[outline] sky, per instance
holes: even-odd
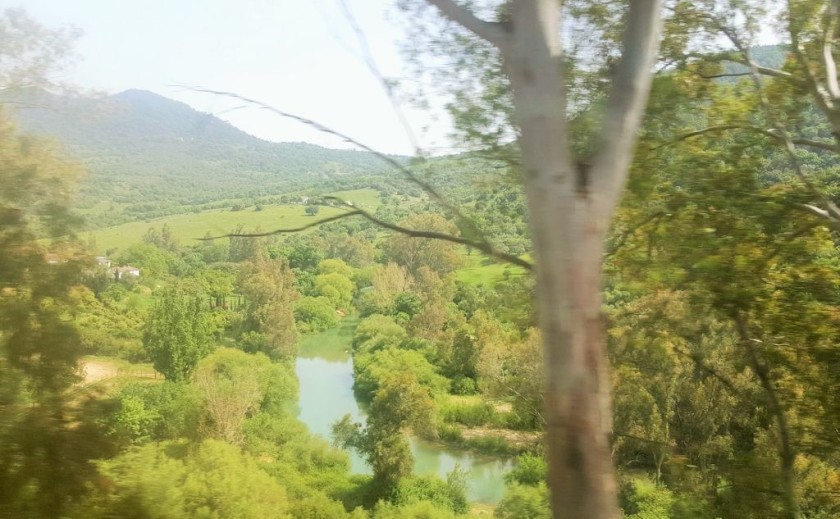
[[[422,111],[400,102],[411,130],[404,128],[380,81],[365,64],[365,52],[342,7],[348,5],[382,74],[389,79],[412,80],[402,61],[398,45],[408,43],[400,30],[405,20],[390,0],[0,0],[0,7],[24,7],[32,18],[50,28],[73,26],[84,32],[76,46],[78,61],[62,79],[81,88],[110,94],[132,88],[148,90],[187,103],[199,111],[212,113],[261,138],[281,142],[309,142],[328,147],[355,147],[340,139],[255,108],[241,109],[242,103],[214,95],[198,93],[187,87],[233,92],[316,121],[341,132],[381,152],[410,155],[415,152],[410,134],[425,152],[436,154],[455,151],[447,137],[452,128],[442,110]],[[761,38],[764,44],[777,40],[769,26]],[[441,99],[432,99],[431,105],[440,107]]]
[[[110,94],[132,88],[148,90],[187,103],[199,111],[212,113],[261,138],[281,142],[310,142],[329,147],[354,147],[341,140],[255,108],[240,108],[242,103],[188,89],[194,87],[233,92],[322,123],[382,152],[412,155],[413,145],[380,81],[367,67],[363,48],[341,5],[343,0],[27,0],[22,3],[11,0],[0,0],[0,6],[23,7],[32,18],[50,28],[74,26],[84,33],[77,42],[78,62],[66,70],[62,79],[81,88]],[[364,35],[376,64],[386,78],[407,78],[397,44],[405,41],[400,31],[401,15],[390,0],[344,0]],[[432,122],[432,115],[400,103],[422,148],[431,151],[447,148],[447,122]]]

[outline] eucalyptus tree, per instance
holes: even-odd
[[[661,1],[657,0],[631,0],[616,11],[624,35],[616,49],[609,90],[586,157],[577,156],[570,129],[569,91],[573,78],[568,50],[575,14],[557,0],[516,0],[490,6],[495,20],[482,19],[471,7],[449,0],[428,0],[441,14],[482,41],[483,48],[500,59],[504,76],[502,83],[509,86],[515,137],[521,156],[519,168],[526,195],[532,233],[536,292],[547,377],[545,400],[546,432],[552,509],[555,517],[619,518],[615,477],[610,455],[609,435],[611,427],[610,392],[601,308],[602,258],[609,225],[625,184],[637,131],[645,109],[659,43]]]

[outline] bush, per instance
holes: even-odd
[[[495,409],[490,405],[482,402],[473,403],[448,402],[441,406],[440,415],[445,422],[454,423],[459,423],[470,427],[474,427],[494,422]]]
[[[545,485],[542,484],[535,487],[515,485],[509,488],[505,496],[495,510],[494,517],[501,519],[519,519],[523,518],[536,519],[551,519],[551,514],[548,501],[548,493]]]
[[[445,481],[435,476],[414,476],[402,479],[396,490],[393,502],[398,505],[406,505],[419,502],[430,502],[438,507],[458,513],[464,513],[469,509],[465,493],[466,489],[464,473],[457,469]]]
[[[644,519],[667,519],[673,516],[670,512],[674,501],[673,493],[666,488],[656,486],[653,482],[642,479],[634,479],[623,484],[620,489],[619,496],[619,503],[627,518]]]
[[[325,297],[312,297],[308,296],[300,299],[295,306],[295,318],[298,323],[300,331],[304,333],[322,331],[333,327],[337,324],[339,320],[334,307],[329,299]]]
[[[471,378],[459,375],[454,379],[452,381],[450,390],[452,394],[459,395],[469,395],[476,394],[478,390],[477,385],[475,380]]]
[[[440,439],[444,441],[457,443],[461,444],[464,440],[461,430],[458,426],[443,423],[438,426],[438,435]]]
[[[196,424],[200,422],[203,414],[203,407],[199,396],[193,386],[177,383],[147,383],[134,382],[125,385],[116,396],[118,408],[108,419],[108,432],[121,443],[140,444],[153,441],[196,436]]]
[[[517,458],[515,466],[509,473],[505,475],[505,481],[509,484],[517,484],[535,486],[546,482],[547,474],[547,465],[545,459],[541,456],[537,456],[525,453]]]
[[[496,436],[481,436],[465,440],[464,445],[468,448],[474,449],[484,453],[500,455],[508,455],[520,453],[520,449],[510,444],[503,438]]]

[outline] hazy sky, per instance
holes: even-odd
[[[51,28],[72,25],[84,31],[76,47],[81,61],[69,70],[66,79],[82,87],[112,93],[131,88],[146,89],[185,102],[199,110],[214,113],[250,133],[269,140],[312,142],[331,147],[346,146],[340,140],[255,109],[227,111],[235,103],[209,95],[189,92],[178,84],[235,92],[324,123],[350,135],[364,143],[390,153],[411,153],[410,142],[381,86],[365,65],[359,41],[337,0],[27,0],[21,4],[12,0],[1,0],[8,6],[22,5],[33,18]],[[345,0],[364,32],[375,59],[386,77],[404,76],[397,45],[401,41],[399,13],[389,0]],[[445,145],[446,126],[437,125],[422,142],[428,149]],[[428,115],[406,108],[416,131],[428,123]]]

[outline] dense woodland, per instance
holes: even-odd
[[[257,141],[218,120],[152,94],[130,91],[117,96],[131,111],[95,120],[83,115],[104,100],[78,99],[62,113],[7,107],[0,112],[0,499],[0,517],[272,517],[341,518],[550,517],[545,446],[545,372],[532,275],[519,265],[501,269],[499,256],[532,260],[528,205],[518,175],[518,150],[503,138],[510,104],[490,54],[458,35],[460,50],[484,71],[483,97],[459,91],[451,108],[470,154],[413,161],[397,159],[423,182],[409,180],[373,155]],[[840,257],[836,227],[819,208],[840,201],[840,158],[831,116],[796,77],[819,54],[813,29],[798,53],[781,46],[695,56],[680,46],[679,19],[670,18],[662,53],[667,66],[656,74],[625,194],[612,223],[604,257],[604,315],[613,409],[610,452],[619,479],[618,502],[625,518],[830,518],[840,516]],[[119,280],[93,257],[102,253],[86,237],[91,229],[182,212],[289,205],[314,224],[332,191],[374,189],[364,213],[296,232],[198,241],[151,220],[143,239],[108,252],[113,264],[136,266],[142,275]],[[331,442],[312,435],[297,418],[295,362],[300,340],[342,325],[353,324],[354,393],[367,409],[366,424],[348,416],[334,424]],[[411,436],[515,460],[504,499],[490,507],[468,502],[462,471],[445,478],[412,474]],[[585,154],[597,102],[574,113],[575,145]],[[457,237],[453,242],[418,238],[383,228],[374,221]],[[373,474],[351,474],[347,449],[362,455]],[[33,49],[67,43],[59,32],[52,42],[20,40]],[[238,235],[284,227],[270,222],[262,229],[229,228]],[[495,258],[463,245],[491,243]],[[0,25],[14,28],[19,12],[9,12]],[[17,99],[49,96],[18,88]],[[0,78],[16,88],[14,69]],[[752,81],[759,68],[777,72]],[[598,83],[595,71],[576,79]]]

